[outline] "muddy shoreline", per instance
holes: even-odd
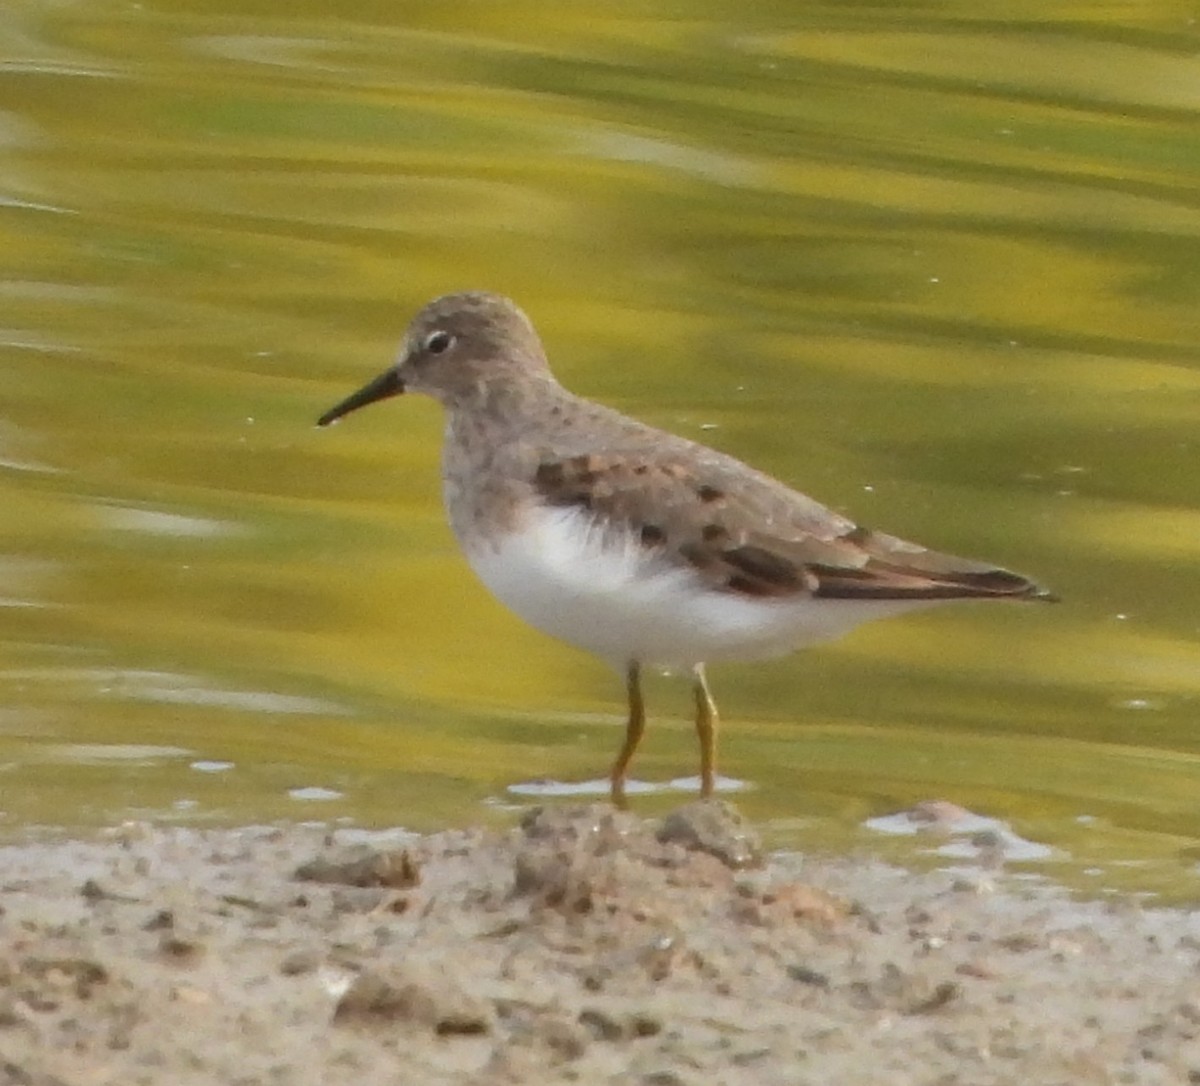
[[[425,836],[299,826],[214,830],[128,825],[87,840],[40,841],[0,848],[0,1082],[44,1086],[123,1084],[533,1083],[742,1084],[1200,1084],[1200,922],[1191,911],[1143,908],[1134,902],[1086,902],[994,872],[919,875],[871,861],[762,854],[753,830],[724,803],[690,804],[659,821],[598,806],[535,809],[515,829],[452,831]]]

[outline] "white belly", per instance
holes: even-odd
[[[589,515],[570,509],[547,509],[532,514],[521,532],[506,536],[497,544],[463,542],[468,559],[478,576],[497,598],[536,628],[624,667],[631,659],[653,666],[684,669],[703,662],[771,657],[839,636],[865,621],[911,610],[927,602],[752,598],[706,588],[690,568],[673,566],[631,537],[614,545],[613,536],[598,529]]]

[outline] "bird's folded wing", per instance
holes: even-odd
[[[692,456],[672,457],[669,450],[636,449],[559,457],[543,456],[535,467],[534,486],[542,501],[591,513],[599,527],[689,566],[714,589],[752,597],[781,598],[800,596],[851,599],[941,599],[983,597],[1034,597],[1047,595],[1027,578],[990,565],[942,554],[860,526],[802,494],[719,453],[688,444]]]

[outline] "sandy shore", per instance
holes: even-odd
[[[27,844],[0,849],[0,1083],[45,1086],[125,1084],[446,1084],[451,1083],[816,1084],[1200,1084],[1200,921],[1189,912],[1087,902],[994,875],[917,875],[870,862],[761,855],[754,834],[726,804],[697,802],[657,823],[599,806],[537,810],[511,832],[448,832],[424,837],[291,827],[211,831],[131,825],[94,840]]]

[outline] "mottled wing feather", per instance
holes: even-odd
[[[813,597],[884,600],[1046,596],[1025,577],[988,565],[935,552],[864,528],[776,481],[719,453],[676,438],[680,450],[658,447],[540,458],[533,483],[543,501],[589,510],[603,527],[634,536],[646,547],[676,552],[712,587],[740,595],[768,598]]]

